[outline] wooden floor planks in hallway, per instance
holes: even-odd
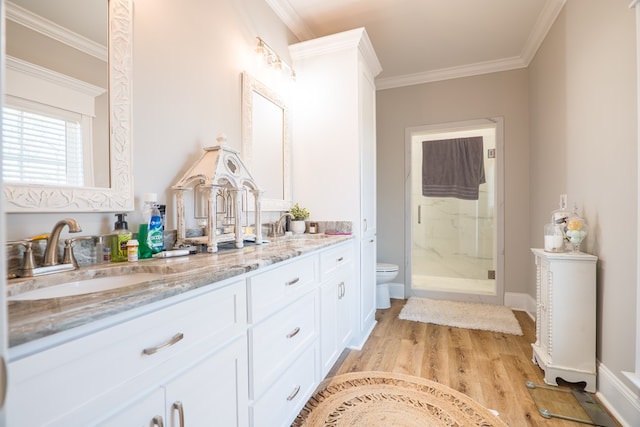
[[[554,418],[546,419],[540,415],[525,385],[525,381],[543,384],[543,371],[533,363],[531,345],[535,340],[535,323],[525,312],[514,312],[525,335],[519,336],[485,331],[471,330],[397,319],[405,301],[393,299],[390,309],[376,311],[377,325],[361,351],[345,350],[328,376],[357,371],[388,371],[418,376],[439,382],[468,395],[486,407],[498,411],[501,418],[512,427],[529,426],[576,427],[584,424]]]

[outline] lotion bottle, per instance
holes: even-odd
[[[114,225],[113,235],[114,235],[111,253],[111,258],[112,262],[122,262],[128,260],[127,242],[132,238],[132,234],[128,229],[128,224],[126,221],[126,213],[116,213],[117,220]]]

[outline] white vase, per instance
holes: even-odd
[[[306,228],[306,222],[303,220],[294,220],[292,221],[291,222],[291,229],[294,234],[301,234],[305,232]]]

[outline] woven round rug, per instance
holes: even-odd
[[[294,421],[293,426],[368,426],[400,427],[451,426],[480,426],[484,427],[497,426],[508,426],[490,411],[467,396],[439,383],[418,377],[384,372],[356,372],[337,376],[324,380]]]

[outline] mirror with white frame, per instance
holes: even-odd
[[[131,120],[132,120],[131,93],[133,0],[63,0],[71,2],[69,8],[59,7],[57,2],[51,12],[81,10],[86,24],[98,26],[90,17],[90,8],[109,25],[102,25],[107,35],[107,47],[100,53],[100,44],[78,35],[83,31],[65,28],[49,19],[43,19],[44,24],[34,22],[33,16],[43,16],[44,10],[28,10],[30,6],[44,7],[50,3],[25,0],[7,0],[6,17],[8,25],[12,25],[20,31],[30,31],[34,34],[33,39],[56,41],[64,44],[71,51],[81,45],[96,58],[104,57],[99,62],[106,64],[109,69],[105,71],[107,91],[102,96],[105,100],[102,106],[96,101],[96,115],[89,126],[102,128],[103,133],[94,130],[92,141],[102,140],[102,144],[90,146],[84,152],[93,150],[103,161],[92,164],[86,161],[83,167],[91,169],[98,178],[86,180],[82,178],[71,184],[53,184],[3,179],[6,212],[108,212],[133,210],[133,204]],[[75,89],[93,90],[95,86],[73,78],[74,70],[70,69],[68,73],[52,73],[66,82]],[[42,67],[30,65],[28,52],[25,60],[6,57],[5,61],[10,73],[19,68],[31,71]],[[100,110],[106,114],[104,120],[98,117]]]
[[[263,192],[261,211],[286,211],[291,207],[290,154],[290,123],[288,105],[277,93],[255,78],[245,72],[241,75],[243,80],[242,91],[242,159],[257,184]]]

